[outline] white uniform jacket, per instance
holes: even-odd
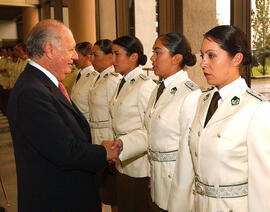
[[[80,72],[84,72],[83,73],[80,78],[76,83],[76,80],[72,88],[71,94],[71,98],[78,108],[82,113],[89,123],[89,93],[93,86],[99,74],[99,73],[94,70],[93,66],[89,66]]]
[[[107,69],[100,73],[100,77],[95,83],[93,89],[89,93],[89,116],[90,118],[89,123],[91,130],[92,142],[95,144],[100,144],[104,140],[113,140],[114,138],[111,123],[111,118],[109,112],[109,104],[111,100],[117,86],[122,77],[120,74],[114,72],[114,67],[112,66],[107,68]]]
[[[213,91],[202,94],[199,103],[195,118],[190,131],[190,148],[196,176],[194,193],[195,197],[195,212],[270,212],[270,103],[263,100],[263,96],[249,89],[243,79],[241,79],[222,102],[204,129],[203,127],[210,102],[213,95]]]
[[[197,85],[190,80],[186,72],[182,71],[183,72],[166,87],[155,105],[157,93],[158,85],[152,94],[150,99],[145,118],[145,123],[149,139],[149,157],[151,161],[150,165],[151,169],[151,192],[152,200],[162,209],[167,210],[168,206],[168,202],[178,151],[180,144],[181,153],[186,154],[185,165],[189,164],[188,168],[183,170],[186,172],[193,171],[191,159],[188,144],[188,139],[189,127],[190,127],[194,117],[198,100],[201,93]]]
[[[144,177],[149,176],[149,161],[147,157],[147,147],[148,149],[147,133],[144,124],[144,117],[146,108],[151,94],[156,85],[152,80],[143,74],[143,70],[139,67],[137,67],[135,72],[131,75],[120,91],[118,97],[116,98],[118,87],[117,88],[110,104],[110,111],[112,118],[112,124],[116,139],[121,139],[123,143],[123,150],[121,153],[121,161],[116,162],[116,167],[120,173],[133,177]]]

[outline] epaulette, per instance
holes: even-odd
[[[256,91],[249,88],[246,90],[247,93],[256,98],[260,100],[261,101],[268,101],[268,98],[265,96],[261,94]]]
[[[111,72],[111,75],[118,77],[119,75],[119,73]]]
[[[210,87],[212,88],[207,88],[206,90],[202,90],[202,93],[205,93],[210,91],[214,89],[214,87]]]
[[[144,80],[148,80],[151,79],[143,74],[138,75]]]
[[[98,72],[94,71],[92,71],[91,74],[93,74],[95,76],[99,74]]]
[[[190,90],[194,91],[200,88],[193,82],[191,81],[186,81],[185,84]]]

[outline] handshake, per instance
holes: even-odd
[[[106,148],[107,154],[107,160],[110,162],[116,162],[117,159],[119,155],[123,149],[123,144],[122,140],[118,139],[118,140],[111,141],[107,140],[102,141],[101,145],[102,145]]]

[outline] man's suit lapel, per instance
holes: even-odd
[[[63,105],[73,111],[73,113],[75,113],[82,119],[84,119],[83,115],[80,113],[78,109],[77,110],[73,107],[74,103],[71,105],[64,95],[62,93],[58,87],[42,72],[36,68],[28,64],[29,68],[29,71],[33,72],[31,74],[41,80],[41,81],[44,85],[46,87],[51,91],[52,95],[56,97]]]

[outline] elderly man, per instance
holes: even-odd
[[[61,23],[54,20],[43,20],[34,27],[27,40],[27,46],[28,54],[31,60],[15,84],[9,100],[8,115],[14,146],[18,180],[18,212],[25,212],[92,212],[101,211],[95,173],[105,168],[107,160],[116,159],[119,150],[112,148],[107,144],[99,145],[92,145],[90,131],[87,121],[69,98],[61,82],[69,72],[73,62],[78,56],[75,50],[75,42],[71,31]]]

